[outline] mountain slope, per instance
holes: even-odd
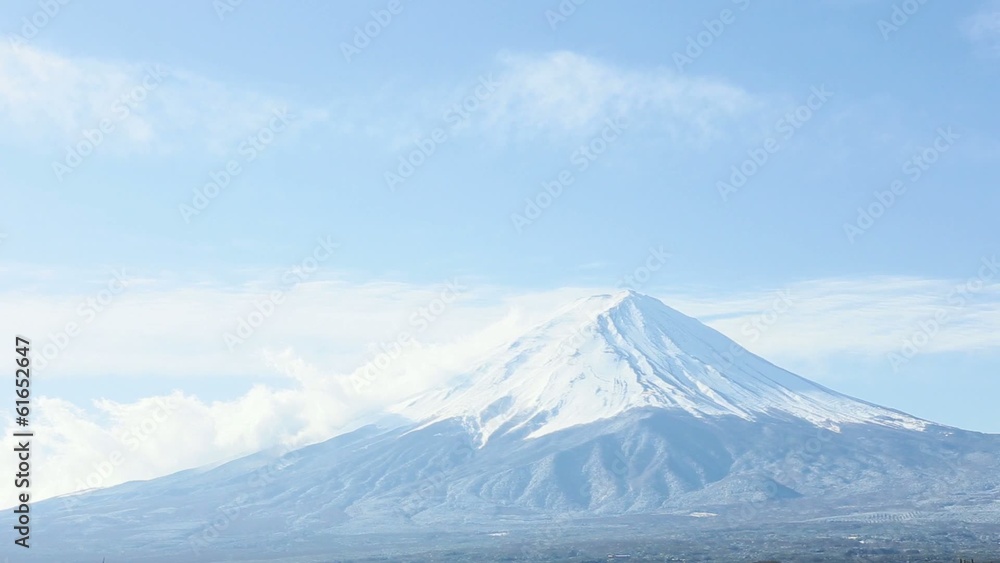
[[[58,500],[41,503],[36,509],[35,542],[44,549],[32,552],[38,561],[92,561],[95,552],[130,561],[220,561],[241,553],[258,561],[309,552],[333,554],[373,533],[395,538],[416,534],[463,531],[472,535],[494,530],[527,530],[546,526],[558,528],[585,518],[615,518],[658,515],[669,520],[671,529],[776,525],[818,519],[866,520],[874,515],[887,515],[939,527],[945,522],[995,522],[1000,516],[1000,441],[996,437],[929,426],[923,432],[866,424],[844,424],[838,433],[800,421],[765,418],[749,421],[735,416],[697,417],[681,410],[639,409],[615,417],[530,439],[499,433],[481,447],[458,419],[388,430],[370,426],[271,460],[239,461],[207,471],[189,471],[143,483],[132,483],[82,496],[74,507],[67,510]],[[78,553],[54,552],[57,547],[71,547]],[[708,521],[690,516],[712,514]]]
[[[761,526],[784,522],[901,518],[936,526],[943,522],[995,522],[1000,516],[1000,437],[944,427],[839,394],[779,368],[745,351],[723,361],[734,345],[728,338],[650,297],[626,292],[592,297],[572,304],[496,353],[449,388],[424,394],[391,408],[391,424],[369,426],[281,456],[263,453],[210,469],[191,470],[147,482],[127,484],[74,497],[70,505],[60,498],[37,505],[37,549],[25,561],[90,561],[97,551],[132,561],[226,561],[236,553],[262,561],[295,555],[291,560],[321,561],[332,549],[377,550],[367,544],[409,541],[416,534],[465,533],[474,536],[490,530],[523,530],[588,519],[665,518],[675,530],[690,526]]]
[[[744,350],[737,361],[726,361],[735,344],[720,333],[650,297],[628,291],[614,295],[600,295],[579,301],[517,340],[450,389],[434,391],[396,406],[392,410],[416,420],[431,422],[455,417],[465,419],[485,442],[494,432],[529,429],[528,437],[537,437],[577,425],[617,416],[631,409],[648,407],[681,410],[697,416],[733,415],[750,421],[761,415],[788,415],[832,430],[844,423],[867,423],[920,430],[927,422],[842,395],[779,368]]]

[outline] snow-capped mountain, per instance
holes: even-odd
[[[369,425],[285,455],[260,454],[217,467],[191,470],[150,481],[130,483],[74,497],[43,502],[35,508],[37,545],[26,561],[92,561],[95,552],[131,561],[228,561],[235,552],[261,560],[316,554],[339,552],[430,533],[533,529],[567,519],[670,518],[670,525],[763,525],[804,520],[898,518],[930,523],[942,521],[995,522],[1000,518],[1000,437],[945,427],[839,394],[777,367],[740,348],[723,335],[647,296],[627,292],[591,297],[568,306],[444,388],[409,399],[391,408],[384,424]]]
[[[920,430],[927,422],[842,395],[781,369],[748,352],[739,354],[740,361],[730,361],[733,342],[718,332],[648,296],[626,291],[613,295],[600,295],[579,301],[558,312],[555,317],[521,337],[449,389],[437,390],[394,407],[394,412],[428,423],[457,417],[467,421],[484,442],[496,431],[528,430],[527,437],[531,438],[620,415],[632,409],[649,407],[680,410],[699,417],[733,415],[749,421],[761,416],[788,415],[832,430],[844,423],[867,423]]]

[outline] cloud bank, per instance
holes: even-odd
[[[99,398],[83,406],[52,395],[37,399],[33,426],[40,436],[37,494],[47,496],[157,476],[270,448],[290,448],[320,441],[361,422],[365,416],[410,395],[440,384],[575,298],[610,291],[606,288],[565,288],[549,291],[527,292],[475,285],[466,279],[425,285],[321,279],[285,288],[286,297],[242,345],[229,350],[223,337],[274,291],[273,280],[263,279],[236,286],[179,286],[174,282],[136,277],[87,322],[79,307],[101,303],[102,284],[89,294],[57,296],[9,292],[0,295],[0,331],[33,335],[37,351],[70,319],[81,325],[80,331],[36,376],[49,390],[77,376],[103,377],[109,384],[144,377],[252,378],[264,376],[279,377],[283,383],[257,384],[241,396],[209,402],[182,391],[123,403]],[[709,295],[678,291],[648,291],[681,311],[704,320],[754,352],[777,362],[858,355],[882,361],[944,310],[950,315],[918,353],[995,350],[1000,346],[1000,285],[975,281],[880,277],[876,278],[815,280],[755,292]],[[0,460],[0,470],[10,469],[10,457]],[[36,319],[33,326],[12,326],[26,319]]]

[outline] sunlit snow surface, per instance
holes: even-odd
[[[100,560],[150,563],[238,561],[307,561],[350,560],[349,553],[379,560],[432,560],[414,554],[423,547],[476,549],[502,541],[526,560],[548,560],[520,550],[533,533],[541,545],[574,543],[564,535],[619,541],[622,532],[638,522],[696,533],[745,526],[799,529],[804,521],[823,528],[903,522],[925,534],[993,526],[1000,518],[1000,437],[937,425],[841,395],[776,367],[742,350],[722,335],[648,297],[629,292],[589,298],[569,306],[436,393],[430,393],[396,406],[393,414],[292,452],[266,451],[228,463],[40,502],[32,507],[32,550],[19,556],[26,562],[89,563]]]
[[[648,296],[626,291],[613,295],[601,295],[578,301],[503,349],[448,390],[435,391],[393,407],[393,411],[426,424],[461,416],[485,442],[498,430],[528,429],[530,437],[538,437],[574,426],[614,417],[633,408],[656,407],[682,410],[697,416],[734,415],[749,421],[760,415],[796,417],[835,432],[840,424],[861,422],[923,431],[926,421],[842,395],[777,367],[743,349],[722,334]]]

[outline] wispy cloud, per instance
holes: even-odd
[[[231,148],[232,141],[258,128],[260,119],[276,108],[287,108],[291,102],[281,98],[220,83],[187,71],[154,63],[105,61],[92,58],[63,55],[26,45],[14,46],[0,41],[0,142],[22,144],[26,141],[40,143],[44,146],[71,146],[86,139],[89,132],[104,130],[100,144],[102,149],[120,152],[179,150],[184,147],[223,152]],[[294,107],[305,119],[300,124],[325,119],[326,115],[323,109]]]
[[[117,454],[114,473],[99,479],[99,486],[152,477],[273,447],[294,447],[323,440],[359,422],[365,414],[442,383],[574,299],[616,288],[574,287],[545,291],[516,291],[494,287],[463,287],[454,299],[441,299],[449,282],[422,285],[393,282],[356,283],[326,276],[285,289],[281,307],[263,321],[249,340],[231,352],[222,337],[272,292],[275,281],[267,276],[237,285],[187,285],[135,275],[92,321],[81,320],[79,307],[100,291],[73,295],[45,295],[21,291],[0,294],[0,332],[34,335],[36,355],[72,320],[84,327],[41,374],[49,381],[80,375],[125,378],[156,374],[174,377],[281,378],[284,384],[257,385],[241,396],[210,402],[181,392],[127,403],[97,399],[87,410],[58,397],[40,398],[33,425],[48,438],[38,494],[45,496],[79,489],[80,482]],[[920,353],[1000,350],[1000,284],[977,285],[966,280],[878,277],[811,280],[773,289],[735,293],[665,291],[652,293],[686,314],[700,318],[753,351],[777,362],[824,361],[846,356],[869,361],[876,373],[894,376],[885,357],[942,310],[949,311],[948,319]],[[194,431],[204,439],[180,448]],[[369,383],[359,389],[354,383],[360,375]],[[55,275],[50,271],[38,273],[47,280]],[[10,459],[0,459],[0,471],[4,470]]]
[[[984,49],[992,56],[1000,56],[1000,2],[992,2],[964,22],[963,30],[969,39]]]
[[[433,127],[442,127],[450,134],[477,136],[491,142],[576,142],[598,130],[609,117],[628,120],[631,129],[650,128],[663,138],[684,146],[704,146],[720,136],[732,134],[732,123],[751,117],[768,102],[723,79],[681,75],[666,67],[627,67],[571,51],[556,51],[544,53],[501,53],[485,64],[480,75],[463,80],[449,88],[433,88],[406,93],[407,106],[402,112],[394,101],[391,121],[383,109],[371,117],[378,125],[377,132],[389,138],[389,149],[395,151],[412,144],[415,139],[427,136]]]
[[[623,68],[611,63],[569,51],[558,51],[539,55],[501,53],[499,80],[501,86],[489,103],[482,122],[483,126],[506,133],[552,134],[589,132],[608,117],[640,118],[651,127],[660,127],[682,140],[701,142],[717,135],[727,121],[744,114],[760,103],[743,89],[719,79],[697,78],[680,75],[667,68]]]
[[[332,280],[296,285],[275,315],[269,317],[245,347],[228,352],[221,336],[272,290],[267,280],[234,287],[168,287],[136,276],[91,323],[81,320],[77,309],[94,295],[0,298],[1,319],[43,318],[47,328],[20,326],[17,333],[40,335],[33,342],[36,362],[69,320],[85,326],[41,374],[49,381],[78,374],[114,374],[124,378],[156,373],[177,376],[185,373],[207,377],[245,377],[266,373],[284,378],[284,384],[256,385],[242,396],[211,402],[180,392],[123,403],[101,399],[84,408],[58,397],[38,397],[32,428],[49,436],[36,493],[40,497],[154,477],[190,467],[222,461],[268,448],[290,448],[321,441],[358,422],[366,413],[442,382],[475,359],[537,321],[541,303],[562,303],[569,295],[541,294],[502,296],[495,290],[462,290],[460,299],[441,300],[446,283],[422,286],[393,283],[354,284]],[[363,374],[371,384],[359,390],[352,382]],[[197,445],[183,446],[194,432],[201,436]],[[12,497],[1,496],[0,506],[12,503]],[[292,327],[300,322],[308,327],[304,333]]]
[[[1000,348],[1000,283],[987,284],[977,291],[969,291],[967,280],[926,279],[905,277],[875,277],[815,280],[796,283],[769,291],[714,297],[692,297],[681,295],[664,299],[691,315],[705,319],[707,323],[757,354],[776,361],[818,361],[844,356],[882,360],[920,330],[920,325],[944,312],[947,316],[938,333],[921,349],[920,353],[971,352]],[[782,294],[787,295],[792,305],[778,315],[761,318]],[[890,373],[889,364],[885,363],[885,372]]]
[[[0,330],[36,334],[38,347],[54,342],[70,321],[82,326],[82,332],[49,361],[43,371],[47,377],[98,376],[134,376],[259,377],[273,374],[273,367],[263,360],[265,351],[292,350],[326,373],[349,374],[370,357],[372,347],[422,323],[413,316],[452,281],[420,285],[387,281],[356,283],[329,273],[285,287],[277,273],[239,284],[192,284],[128,274],[126,290],[118,291],[100,307],[104,284],[72,294],[0,291]],[[779,288],[741,293],[653,291],[668,304],[711,325],[752,350],[767,357],[820,358],[846,354],[872,357],[892,352],[921,321],[943,309],[949,312],[946,328],[923,350],[928,353],[979,350],[1000,346],[1000,289],[994,280],[970,293],[967,280],[877,277],[803,281]],[[618,288],[580,287],[541,292],[519,292],[486,286],[466,288],[422,334],[422,343],[443,346],[517,313],[521,321],[510,326],[512,333],[497,336],[498,343],[572,299]],[[229,346],[224,336],[235,331],[280,286],[282,303],[239,345]],[[754,341],[745,324],[767,310],[782,290],[795,304]],[[38,271],[39,282],[21,282],[39,288],[59,272]]]

